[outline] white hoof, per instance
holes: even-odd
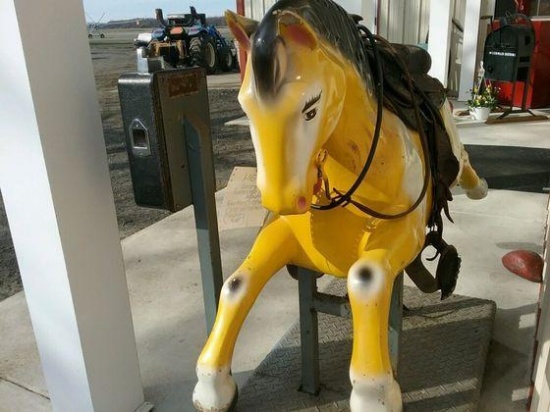
[[[350,399],[350,410],[353,412],[402,412],[402,402],[401,391],[398,383],[391,377],[375,378],[363,377],[360,382],[358,379],[352,380],[353,388]]]
[[[233,378],[229,372],[229,368],[223,368],[215,370],[198,366],[197,371],[198,382],[195,386],[193,393],[193,403],[197,411],[206,412],[221,412],[228,411],[232,405],[235,399],[237,391],[237,387]]]
[[[468,198],[475,200],[479,200],[485,198],[488,192],[488,185],[487,181],[483,178],[481,178],[478,186],[472,189],[468,190],[466,190],[466,194]]]

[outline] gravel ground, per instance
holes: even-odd
[[[138,231],[167,216],[170,212],[139,207],[134,202],[127,155],[124,140],[117,88],[117,81],[121,74],[135,70],[135,56],[131,41],[133,33],[116,33],[108,36],[106,41],[92,41],[90,45],[101,111],[107,153],[121,239]],[[237,89],[214,89],[209,91],[210,114],[217,185],[218,190],[226,185],[231,172],[236,165],[253,166],[255,162],[253,149],[248,130],[241,127],[226,127],[223,123],[243,115],[237,100]],[[21,290],[22,287],[8,224],[0,192],[0,301]]]

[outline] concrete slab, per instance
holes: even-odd
[[[206,337],[203,315],[202,296],[192,209],[186,209],[125,240],[123,246],[126,263],[143,379],[147,399],[155,405],[157,411],[192,410],[191,396],[195,381],[194,366]],[[279,273],[262,294],[249,316],[238,341],[233,371],[238,382],[243,382],[297,317],[297,291],[294,280],[285,273]],[[228,277],[245,257],[259,228],[236,229],[220,233],[224,274]],[[269,331],[264,330],[265,324],[269,324]]]
[[[427,295],[412,287],[405,287],[403,300],[408,310],[404,311],[401,353],[398,371],[400,387],[403,393],[404,411],[408,412],[417,411],[421,412],[438,410],[473,411],[477,409],[485,363],[491,337],[495,306],[491,301],[455,295],[441,303],[438,293]],[[301,384],[301,372],[300,332],[298,323],[286,334],[257,369],[240,393],[236,411],[272,411],[276,410],[341,412],[349,411],[349,399],[351,384],[348,377],[352,346],[352,319],[344,319],[319,313],[319,354],[321,390],[318,396],[311,396],[298,390]],[[346,281],[338,279],[330,283],[327,293],[344,297],[346,291]]]
[[[24,412],[28,411],[37,412],[47,412],[52,410],[52,408],[48,398],[40,394],[33,393],[26,388],[20,386],[4,380],[0,378],[0,412]]]
[[[5,381],[28,389],[29,392],[38,394],[44,397],[48,397],[48,390],[44,379],[27,306],[24,293],[18,293],[0,303],[0,328],[2,332],[0,338],[0,382]]]
[[[516,124],[512,130],[521,130],[521,133],[511,133],[511,124],[495,124],[489,125],[482,123],[463,124],[458,128],[461,141],[466,145],[482,145],[505,146],[526,147],[550,149],[550,138],[548,132],[550,129],[550,121],[534,121],[520,126]]]
[[[461,275],[455,293],[496,301],[498,309],[495,320],[492,345],[489,356],[479,410],[493,411],[498,410],[506,411],[523,410],[530,380],[530,360],[532,356],[536,306],[540,286],[521,279],[508,272],[501,264],[502,256],[512,250],[521,248],[541,252],[544,232],[543,222],[546,214],[545,207],[548,197],[542,194],[491,190],[487,198],[476,202],[470,201],[457,189],[454,194],[455,199],[450,206],[455,224],[446,225],[444,235],[448,243],[454,244],[462,257]]]

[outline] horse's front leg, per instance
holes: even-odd
[[[350,401],[350,407],[353,412],[367,411],[371,412],[384,411],[402,411],[401,393],[399,385],[393,377],[388,344],[388,322],[392,290],[395,274],[380,251],[374,251],[366,254],[351,267],[348,276],[347,287],[353,315],[353,346],[350,370],[350,378],[352,385],[352,391]]]
[[[231,407],[236,398],[237,388],[234,380],[231,375],[231,362],[236,341],[241,327],[249,311],[263,288],[272,276],[288,262],[292,254],[296,249],[296,242],[284,219],[278,218],[265,226],[259,234],[248,256],[241,265],[225,282],[221,292],[220,303],[214,326],[205,346],[198,360],[196,370],[198,380],[193,393],[193,402],[196,409],[200,411],[226,411]]]
[[[384,223],[378,227],[369,239],[361,258],[352,265],[348,273],[347,288],[353,316],[353,345],[350,369],[350,378],[352,385],[352,391],[350,399],[350,407],[353,412],[402,411],[402,401],[400,388],[393,376],[389,352],[388,335],[389,313],[393,286],[396,276],[421,250],[424,240],[424,225],[421,213],[413,212],[405,218]]]

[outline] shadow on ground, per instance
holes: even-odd
[[[413,288],[405,287],[404,301],[409,309],[404,315],[401,362],[399,375],[405,411],[456,410],[474,411],[479,398],[484,367],[491,337],[495,308],[494,303],[486,300],[455,296],[441,303],[437,295],[425,295]],[[350,320],[319,314],[320,345],[319,349],[321,390],[317,397],[299,391],[301,376],[301,362],[299,328],[296,324],[268,355],[241,390],[236,411],[318,410],[329,411],[349,411],[348,399],[350,395],[349,366],[352,344],[352,328]]]
[[[521,147],[499,146],[467,145],[466,149],[469,153],[471,162],[480,176],[484,177],[488,182],[490,188],[542,193],[544,188],[550,187],[550,150],[546,149]]]

